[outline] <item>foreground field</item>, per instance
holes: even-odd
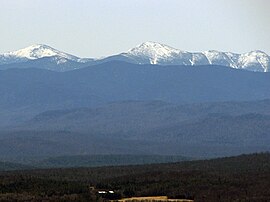
[[[113,190],[119,198],[124,198],[148,196],[167,196],[172,199],[190,199],[196,201],[205,201],[210,202],[215,201],[270,201],[270,153],[263,153],[261,154],[243,155],[235,157],[223,158],[211,160],[186,162],[166,164],[158,164],[134,166],[101,167],[97,168],[50,169],[39,170],[13,171],[0,173],[0,201],[104,201],[98,195],[90,191],[90,187],[93,186],[97,189]]]
[[[134,197],[118,200],[116,201],[119,202],[193,202],[193,200],[179,199],[168,199],[168,197],[166,196],[156,196],[154,197]]]

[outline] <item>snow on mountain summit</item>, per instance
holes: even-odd
[[[180,54],[180,50],[178,50],[169,46],[162,44],[154,42],[145,42],[127,51],[126,55],[130,57],[134,57],[138,58],[141,57],[141,59],[149,59],[149,62],[152,64],[158,64],[158,61],[166,59],[169,60],[176,55]]]
[[[75,56],[59,51],[49,46],[41,44],[37,44],[30,46],[16,51],[5,53],[7,54],[3,54],[7,56],[9,55],[10,56],[22,58],[26,58],[30,60],[39,59],[39,58],[56,56],[67,59],[75,61],[77,61],[79,58]]]
[[[146,55],[150,57],[169,57],[173,54],[177,54],[180,52],[179,50],[166,45],[155,42],[146,42],[139,45],[134,48],[131,49],[126,53],[135,55],[137,54],[141,55],[142,54]]]
[[[270,58],[266,53],[262,51],[256,50],[257,51],[252,51],[248,53],[243,54],[239,57],[239,61],[238,62],[240,67],[247,70],[254,71],[260,71],[269,72],[270,70]]]
[[[200,65],[219,65],[226,66],[237,69],[244,69],[252,71],[266,72],[270,71],[270,57],[265,53],[261,51],[252,51],[247,53],[241,54],[234,53],[230,52],[224,52],[212,50],[208,51],[191,53],[192,52],[183,51],[176,49],[166,45],[154,42],[145,42],[129,50],[125,53],[120,54],[132,60],[130,61],[140,64],[148,64],[171,65],[189,65],[193,66]]]

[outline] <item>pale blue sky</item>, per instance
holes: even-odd
[[[270,0],[264,0],[45,0],[0,0],[0,53],[25,47],[37,43],[47,44],[57,49],[83,57],[96,57],[114,54],[125,51],[145,41],[154,41],[166,44],[182,50],[193,51],[211,50],[230,51],[242,53],[258,49],[270,54]]]

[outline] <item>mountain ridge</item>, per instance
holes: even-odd
[[[33,45],[23,49],[2,54],[0,54],[0,69],[12,68],[15,65],[8,65],[11,64],[15,64],[19,67],[22,66],[28,68],[28,62],[32,62],[47,57],[52,57],[54,60],[54,66],[46,69],[57,71],[67,71],[115,60],[138,64],[177,65],[194,66],[205,65],[219,65],[238,69],[242,69],[251,71],[266,72],[270,72],[270,56],[260,50],[256,50],[241,54],[229,52],[225,52],[213,50],[198,52],[193,52],[183,51],[160,43],[148,41],[150,42],[145,42],[137,46],[119,54],[113,55],[98,59],[90,58],[80,58],[55,49],[49,46],[40,44]],[[73,63],[67,68],[63,66],[67,63]],[[46,64],[41,67],[42,68],[46,68]],[[38,63],[36,66],[39,67]]]

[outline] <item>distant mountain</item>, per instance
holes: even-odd
[[[141,154],[178,155],[200,157],[210,157],[262,151],[268,151],[270,143],[270,100],[246,102],[230,102],[178,105],[155,101],[133,102],[120,102],[108,104],[101,107],[91,108],[82,108],[63,110],[53,110],[41,113],[30,120],[18,126],[13,126],[0,131],[0,158],[23,156],[34,157],[39,155],[43,156],[103,154]]]
[[[132,165],[141,165],[159,163],[169,163],[185,161],[192,160],[192,158],[185,157],[181,156],[159,155],[78,155],[76,156],[62,156],[46,158],[41,160],[37,160],[34,162],[29,162],[28,165],[35,165],[35,167],[44,168],[58,168],[79,167],[92,167],[109,166]]]
[[[228,52],[213,51],[215,50],[193,53],[179,50],[166,45],[154,42],[146,42],[131,49],[126,52],[111,56],[99,59],[81,58],[59,51],[46,45],[37,44],[17,51],[5,53],[0,56],[0,69],[19,68],[27,68],[31,67],[42,68],[57,71],[67,71],[81,68],[92,65],[98,64],[115,60],[138,64],[155,64],[168,66],[169,65],[185,65],[189,66],[210,65],[220,65],[238,69],[242,69],[251,71],[266,72],[270,71],[270,56],[261,51],[253,51],[243,54],[239,54]],[[37,63],[33,63],[32,60],[39,60]],[[47,60],[40,60],[42,58],[51,58]],[[14,65],[7,65],[12,63],[17,63]]]
[[[82,107],[93,107],[113,102],[132,100],[139,101],[150,101],[157,100],[172,103],[195,103],[208,102],[231,101],[244,101],[270,99],[270,73],[257,73],[239,70],[218,66],[200,66],[196,67],[176,66],[140,65],[114,61],[93,66],[73,71],[64,72],[62,73],[39,69],[12,69],[0,71],[0,109],[1,115],[0,120],[0,124],[7,124],[10,122],[19,122],[43,111],[58,109],[66,109]]]
[[[262,100],[264,101],[242,102],[223,102],[211,103],[189,104],[173,104],[157,101],[131,101],[111,103],[97,108],[82,108],[63,110],[52,110],[41,113],[26,123],[28,129],[37,130],[42,130],[51,129],[57,131],[67,130],[85,133],[89,131],[99,134],[113,134],[122,133],[120,134],[134,133],[134,131],[139,131],[144,134],[154,129],[157,130],[155,134],[159,134],[158,130],[161,128],[168,128],[168,132],[170,130],[183,121],[186,125],[188,120],[192,120],[198,122],[202,119],[206,120],[217,120],[239,118],[244,118],[247,114],[247,118],[265,118],[265,120],[269,119],[270,113],[270,100]],[[257,117],[256,114],[262,115]]]

